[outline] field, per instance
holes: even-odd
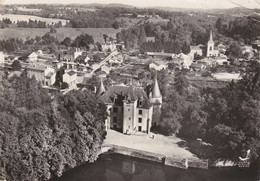
[[[125,22],[125,26],[127,27],[134,26],[136,24],[143,22],[148,22],[156,24],[168,25],[167,24],[169,20],[170,19],[156,18],[149,18],[145,19],[141,18],[131,18],[125,17],[116,18],[118,19],[116,20],[120,22],[123,21]]]
[[[93,36],[95,42],[102,42],[103,40],[103,34],[107,34],[108,36],[109,37],[116,38],[116,33],[121,31],[120,29],[106,28],[57,28],[57,33],[51,35],[57,37],[59,41],[62,41],[64,38],[69,37],[72,39],[74,39],[79,35],[83,33],[88,33],[88,34]],[[42,36],[46,33],[50,31],[50,29],[48,28],[26,28],[8,27],[10,28],[0,29],[0,39],[17,38],[25,39],[29,38],[33,38],[37,36]]]
[[[34,21],[36,21],[34,20],[40,21],[38,20],[46,22],[47,24],[58,23],[60,21],[64,27],[64,24],[65,26],[67,20],[62,19],[46,18],[35,16],[29,15],[7,14],[1,15],[0,13],[0,19],[7,18],[9,18],[11,21],[16,23],[18,21],[27,21],[28,23],[29,19],[30,19]]]

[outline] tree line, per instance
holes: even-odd
[[[41,37],[39,36],[34,37],[36,38],[30,38],[25,40],[16,38],[10,38],[6,40],[0,40],[0,51],[9,52],[14,52],[18,50],[28,50],[35,51],[40,49],[44,51],[47,51],[51,53],[54,53],[59,49],[57,48],[80,47],[88,49],[90,44],[94,44],[94,40],[92,36],[85,33],[78,36],[73,40],[70,39],[72,38],[66,37],[64,40],[60,41],[54,36],[53,37],[53,33],[48,32]]]
[[[59,21],[58,23],[54,23],[50,25],[48,24],[44,21],[38,20],[39,21],[35,20],[34,21],[30,19],[28,20],[30,21],[17,21],[17,26],[23,28],[44,28],[53,27],[58,28],[62,27],[62,23]]]
[[[242,74],[243,78],[237,82],[232,81],[229,85],[223,88],[210,88],[192,89],[186,77],[184,72],[180,72],[176,76],[174,85],[172,85],[163,93],[162,116],[161,120],[155,129],[160,132],[167,135],[176,134],[186,139],[200,138],[213,145],[211,152],[208,154],[202,151],[197,153],[204,158],[209,158],[209,155],[213,158],[223,158],[238,161],[238,157],[243,155],[249,148],[251,151],[252,160],[256,159],[259,155],[260,147],[260,136],[259,132],[260,126],[260,102],[259,97],[260,83],[260,63],[253,61],[246,67],[246,70]]]
[[[41,87],[34,77],[31,79],[27,78],[25,71],[19,77],[15,76],[9,78],[7,74],[0,80],[0,120],[1,124],[0,131],[0,153],[1,151],[0,166],[6,171],[7,180],[40,180],[48,180],[60,176],[65,171],[87,162],[93,162],[96,158],[106,134],[104,125],[104,121],[106,116],[106,107],[95,95],[88,91],[72,91],[65,95],[56,94],[52,99],[48,94],[46,90]]]

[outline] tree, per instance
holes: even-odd
[[[62,82],[61,87],[61,89],[65,89],[69,88],[69,87],[68,83],[64,82]]]
[[[18,180],[22,177],[24,181],[31,180],[49,180],[53,178],[61,176],[63,172],[87,162],[92,162],[97,159],[97,155],[100,151],[102,143],[106,135],[104,122],[107,116],[106,107],[98,97],[88,91],[73,91],[69,92],[65,95],[61,94],[55,95],[53,99],[50,98],[37,82],[35,78],[31,79],[27,78],[22,72],[22,77],[13,77],[9,79],[1,79],[0,84],[0,144],[1,154],[0,161],[7,174],[7,180]],[[22,99],[26,99],[25,104],[21,103]],[[43,101],[47,99],[52,101]]]
[[[175,89],[179,94],[184,96],[187,95],[187,89],[189,85],[188,81],[183,72],[180,72],[180,73],[176,75],[175,80]]]
[[[240,46],[238,42],[236,41],[234,42],[228,47],[226,51],[226,55],[229,55],[227,56],[233,57],[237,59],[241,57],[242,57],[242,51]]]
[[[105,44],[107,41],[108,35],[104,34],[103,33],[103,37]]]
[[[57,32],[56,28],[52,26],[50,29],[50,33],[56,33]]]
[[[72,43],[71,45],[74,47],[86,47],[88,49],[90,44],[93,44],[94,42],[93,37],[89,35],[86,33],[84,34],[82,34],[76,37]]]
[[[115,21],[112,25],[113,28],[115,29],[119,29],[120,26],[118,21]]]
[[[190,52],[190,45],[188,45],[185,41],[182,47],[182,53],[187,54],[191,53]]]
[[[20,71],[21,69],[21,65],[19,60],[14,60],[14,61],[11,65],[13,71]]]
[[[138,40],[138,45],[142,45],[145,41],[146,43],[146,35],[145,31],[144,26],[141,26],[139,35]]]
[[[71,38],[70,37],[66,37],[61,43],[63,45],[67,47],[70,47],[72,42]]]

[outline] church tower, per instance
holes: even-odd
[[[206,56],[209,57],[213,56],[214,54],[214,43],[212,34],[212,30],[210,30],[210,36],[209,40],[207,44],[207,52]]]
[[[98,86],[97,93],[95,94],[100,95],[101,95],[106,91],[104,86],[103,83],[102,79],[101,77],[99,88]]]

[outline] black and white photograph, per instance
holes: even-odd
[[[260,181],[260,0],[80,0],[0,0],[0,181]]]

